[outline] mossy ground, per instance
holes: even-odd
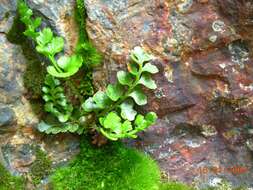
[[[55,190],[197,190],[197,189],[189,185],[174,181],[161,182],[160,171],[157,163],[148,156],[134,149],[127,148],[121,142],[111,143],[99,148],[90,145],[89,140],[85,137],[81,145],[81,153],[67,166],[59,169],[52,175],[51,180],[52,189]],[[204,190],[245,190],[245,188],[233,188],[228,182],[223,182],[215,188],[208,188]]]
[[[0,190],[24,190],[25,188],[25,180],[21,177],[12,176],[0,163]]]
[[[32,164],[30,168],[30,173],[33,183],[36,185],[40,183],[42,179],[43,179],[49,175],[52,170],[52,163],[50,159],[48,157],[46,153],[39,148],[35,148],[35,154],[36,158],[34,162]]]
[[[164,183],[161,183],[159,190],[195,190],[194,188],[188,185],[182,183],[176,182],[168,182]]]
[[[96,148],[91,145],[85,140],[81,145],[81,151],[78,157],[66,167],[57,170],[52,177],[52,185],[54,190],[159,190],[160,172],[158,166],[151,158],[133,149],[126,148],[120,143],[111,143],[101,148]]]

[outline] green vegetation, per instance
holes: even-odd
[[[38,17],[33,19],[33,12],[24,2],[20,1],[18,8],[20,20],[27,26],[23,34],[36,42],[36,50],[47,58],[51,63],[47,68],[48,73],[45,79],[45,84],[42,90],[44,94],[43,98],[46,103],[44,107],[45,111],[50,113],[58,119],[58,123],[47,123],[43,121],[38,126],[39,131],[49,134],[55,134],[65,132],[69,132],[81,134],[92,128],[100,132],[106,137],[111,140],[116,140],[129,137],[133,138],[137,137],[137,133],[144,130],[155,122],[157,118],[156,114],[152,112],[148,113],[144,116],[137,113],[134,109],[135,103],[140,106],[147,104],[147,98],[141,87],[142,85],[153,90],[157,87],[150,75],[158,72],[158,68],[150,63],[153,57],[145,52],[142,48],[136,47],[131,53],[131,61],[128,65],[128,72],[124,71],[117,72],[118,83],[108,85],[105,92],[99,91],[92,97],[88,98],[83,104],[84,98],[80,90],[70,77],[77,73],[83,65],[84,57],[86,62],[86,68],[97,63],[101,60],[98,54],[88,41],[87,35],[81,28],[78,45],[75,54],[71,56],[59,55],[63,50],[64,46],[64,39],[54,35],[51,29],[47,27],[40,31],[38,29],[41,24],[42,19]],[[57,78],[64,80],[64,83],[79,100],[79,104],[74,107],[64,94],[65,93],[60,81]],[[84,5],[82,1],[77,1],[77,17],[81,27],[85,27],[84,14]]]
[[[43,98],[46,103],[45,106],[45,111],[46,111],[53,114],[56,118],[57,117],[59,121],[63,123],[69,120],[73,110],[73,106],[69,103],[64,94],[64,89],[60,86],[61,84],[59,80],[51,76],[53,75],[47,75],[45,80],[45,84],[42,90],[44,93]]]
[[[88,140],[82,142],[80,155],[66,167],[58,169],[52,177],[52,185],[54,190],[119,190],[158,190],[160,179],[160,172],[158,167],[154,161],[147,156],[135,150],[124,147],[122,143],[115,142],[106,145],[100,148],[96,148],[89,144]]]
[[[12,176],[0,163],[0,189],[3,190],[24,190],[25,188],[25,180],[21,177]]]
[[[7,37],[10,42],[21,45],[22,49],[22,52],[26,60],[26,70],[24,74],[24,85],[29,93],[30,98],[33,99],[37,99],[41,98],[42,94],[42,91],[41,91],[46,73],[46,70],[39,60],[38,56],[34,50],[31,47],[28,41],[23,34],[19,33],[25,30],[24,24],[20,21],[19,16],[15,17],[13,25],[10,31],[8,32]]]
[[[188,185],[182,183],[176,182],[165,182],[167,183],[162,183],[160,186],[159,190],[194,190],[194,188]]]
[[[93,48],[93,46],[89,40],[85,28],[86,28],[86,24],[85,22],[86,20],[86,16],[84,2],[83,0],[76,0],[76,5],[75,18],[78,24],[79,28],[79,40],[76,48],[76,52],[81,55],[82,55],[84,62],[84,63],[86,66],[87,71],[90,71],[90,67],[91,68],[100,64],[102,60],[102,55],[98,53],[98,52],[94,46]]]
[[[36,155],[35,153],[36,158],[34,162],[32,164],[30,170],[30,172],[33,182],[35,185],[40,184],[41,180],[49,175],[52,169],[51,170],[52,163],[50,159],[48,157],[46,153],[39,148],[37,148],[35,149],[36,153]]]
[[[137,112],[134,108],[134,102],[140,106],[147,104],[147,98],[140,86],[142,85],[150,89],[156,89],[157,86],[151,77],[151,74],[157,73],[158,71],[157,67],[151,64],[150,61],[153,58],[139,47],[136,47],[131,54],[132,62],[128,63],[128,68],[129,72],[123,71],[117,71],[117,77],[118,81],[115,85],[109,84],[107,87],[105,92],[99,91],[92,97],[86,100],[82,106],[85,112],[94,112],[99,122],[102,127],[95,128],[99,131],[110,140],[116,140],[129,137],[133,138],[137,138],[137,133],[144,130],[151,125],[154,124],[157,118],[156,114],[153,112],[147,113],[145,117],[139,113],[137,116]],[[92,125],[96,126],[99,124],[95,123]]]
[[[33,14],[32,10],[28,8],[26,4],[22,2],[19,2],[18,11],[19,11],[20,19],[25,25],[26,29],[24,33],[25,36],[29,37],[36,42],[36,50],[40,53],[47,57],[50,61],[52,65],[48,66],[47,69],[48,73],[55,77],[64,78],[69,77],[77,73],[81,66],[83,61],[81,56],[75,54],[71,56],[61,56],[57,61],[55,55],[63,51],[64,45],[64,39],[61,37],[55,36],[50,28],[45,28],[41,31],[37,32],[38,28],[41,24],[42,19],[38,17],[34,19],[32,18]]]

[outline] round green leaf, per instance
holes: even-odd
[[[44,132],[48,130],[48,129],[52,127],[53,126],[51,126],[43,121],[41,121],[38,125],[38,127],[37,127],[40,132]]]
[[[57,53],[61,52],[63,50],[64,46],[64,39],[61,37],[54,37],[51,42],[47,45],[47,49],[49,53],[50,52],[51,55],[55,55]]]
[[[129,64],[128,62],[127,68],[128,66],[128,71],[133,75],[137,76],[138,74],[139,68],[138,70],[138,65],[136,63],[132,62],[130,62]]]
[[[122,85],[119,84],[111,85],[112,84],[108,85],[107,90],[106,88],[106,93],[109,98],[114,101],[117,101],[124,93],[124,89]]]
[[[124,71],[118,71],[117,73],[117,77],[120,84],[124,85],[131,86],[132,82],[133,84],[133,79],[131,74]]]
[[[63,123],[67,122],[70,116],[67,114],[59,114],[58,119],[61,123]]]
[[[150,89],[155,89],[157,88],[157,84],[156,86],[154,79],[153,81],[149,73],[145,73],[143,74],[142,74],[141,78],[138,83],[139,84],[141,84],[145,86]]]
[[[97,106],[98,107],[101,109],[103,109],[107,107],[109,105],[110,105],[111,102],[109,98],[106,94],[105,92],[99,91],[94,95],[93,99]]]
[[[133,60],[137,63],[141,65],[145,62],[147,62],[153,59],[153,56],[152,56],[145,52],[142,48],[137,46],[137,48],[136,46],[132,52],[131,51],[131,56],[132,60]]]
[[[129,96],[133,98],[135,100],[136,104],[140,105],[144,105],[147,104],[147,97],[143,92],[141,88],[136,88]]]
[[[67,69],[69,62],[70,64],[70,57],[66,56],[61,56],[57,61],[58,66],[63,69],[66,70],[66,67]]]
[[[130,121],[126,120],[122,125],[121,127],[122,131],[123,134],[128,132],[132,130],[132,125]]]
[[[103,122],[104,126],[104,128],[111,129],[113,132],[118,133],[120,132],[121,126],[121,118],[114,112],[110,112],[105,118]]]
[[[154,65],[150,64],[152,63],[149,63],[145,64],[145,65],[142,70],[142,72],[148,72],[154,74],[159,72],[158,68]]]
[[[150,112],[146,114],[145,119],[148,123],[150,125],[154,124],[156,122],[157,118],[158,118],[156,113],[154,112]]]
[[[135,120],[134,124],[139,128],[144,128],[142,129],[146,128],[146,122],[144,116],[140,114],[138,114]]]
[[[99,108],[95,102],[94,102],[92,97],[88,98],[82,105],[82,108],[85,110],[83,111],[90,112],[100,109]]]
[[[47,72],[51,75],[55,77],[61,78],[65,78],[69,77],[73,75],[77,72],[78,72],[79,69],[77,68],[74,69],[69,72],[59,72],[54,68],[56,67],[50,66],[47,67]]]
[[[134,104],[132,100],[130,99],[127,100],[120,105],[121,111],[121,116],[122,118],[127,120],[132,121],[134,120],[137,113],[133,108]]]
[[[49,28],[44,28],[40,33],[39,31],[39,35],[36,39],[37,43],[41,46],[45,46],[47,44],[52,41],[53,37],[53,33],[51,29]]]

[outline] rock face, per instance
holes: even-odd
[[[144,150],[152,155],[160,164],[164,173],[175,179],[181,180],[189,183],[201,181],[205,183],[211,183],[219,178],[224,178],[236,185],[243,185],[252,186],[253,173],[252,150],[252,144],[253,112],[253,38],[252,34],[253,26],[253,4],[251,0],[240,1],[232,0],[183,0],[167,1],[145,0],[141,1],[131,0],[86,0],[87,17],[87,31],[95,46],[105,54],[105,70],[100,70],[95,81],[104,81],[101,76],[107,76],[108,81],[113,81],[117,70],[124,68],[131,49],[136,46],[141,46],[156,57],[154,63],[159,67],[160,73],[155,76],[158,86],[157,90],[153,93],[149,91],[149,104],[145,107],[146,111],[154,111],[158,114],[160,119],[157,124],[141,135],[139,139],[128,143]],[[240,172],[232,172],[232,168]]]
[[[19,175],[21,174],[27,176],[29,182],[31,181],[33,169],[39,158],[36,154],[38,150],[43,151],[52,162],[52,167],[56,167],[63,164],[79,152],[79,137],[71,135],[45,136],[37,132],[34,127],[39,123],[39,116],[34,111],[33,106],[26,95],[27,91],[24,85],[24,76],[27,71],[27,60],[23,53],[24,48],[20,45],[11,43],[7,38],[10,31],[13,25],[16,14],[17,1],[13,0],[3,0],[0,4],[0,164],[4,165],[11,173]],[[66,45],[66,53],[71,53],[76,44],[78,36],[78,29],[74,24],[74,1],[65,1],[27,1],[35,13],[43,18],[43,26],[47,25],[53,28],[56,33],[65,37]],[[27,189],[34,189],[34,187],[29,183]],[[44,172],[36,169],[36,172]],[[38,102],[40,100],[34,100]],[[42,186],[40,189],[44,189]]]

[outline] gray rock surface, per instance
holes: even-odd
[[[4,126],[9,125],[14,121],[15,115],[14,111],[11,109],[7,107],[3,107],[5,108],[0,108],[0,127]]]

